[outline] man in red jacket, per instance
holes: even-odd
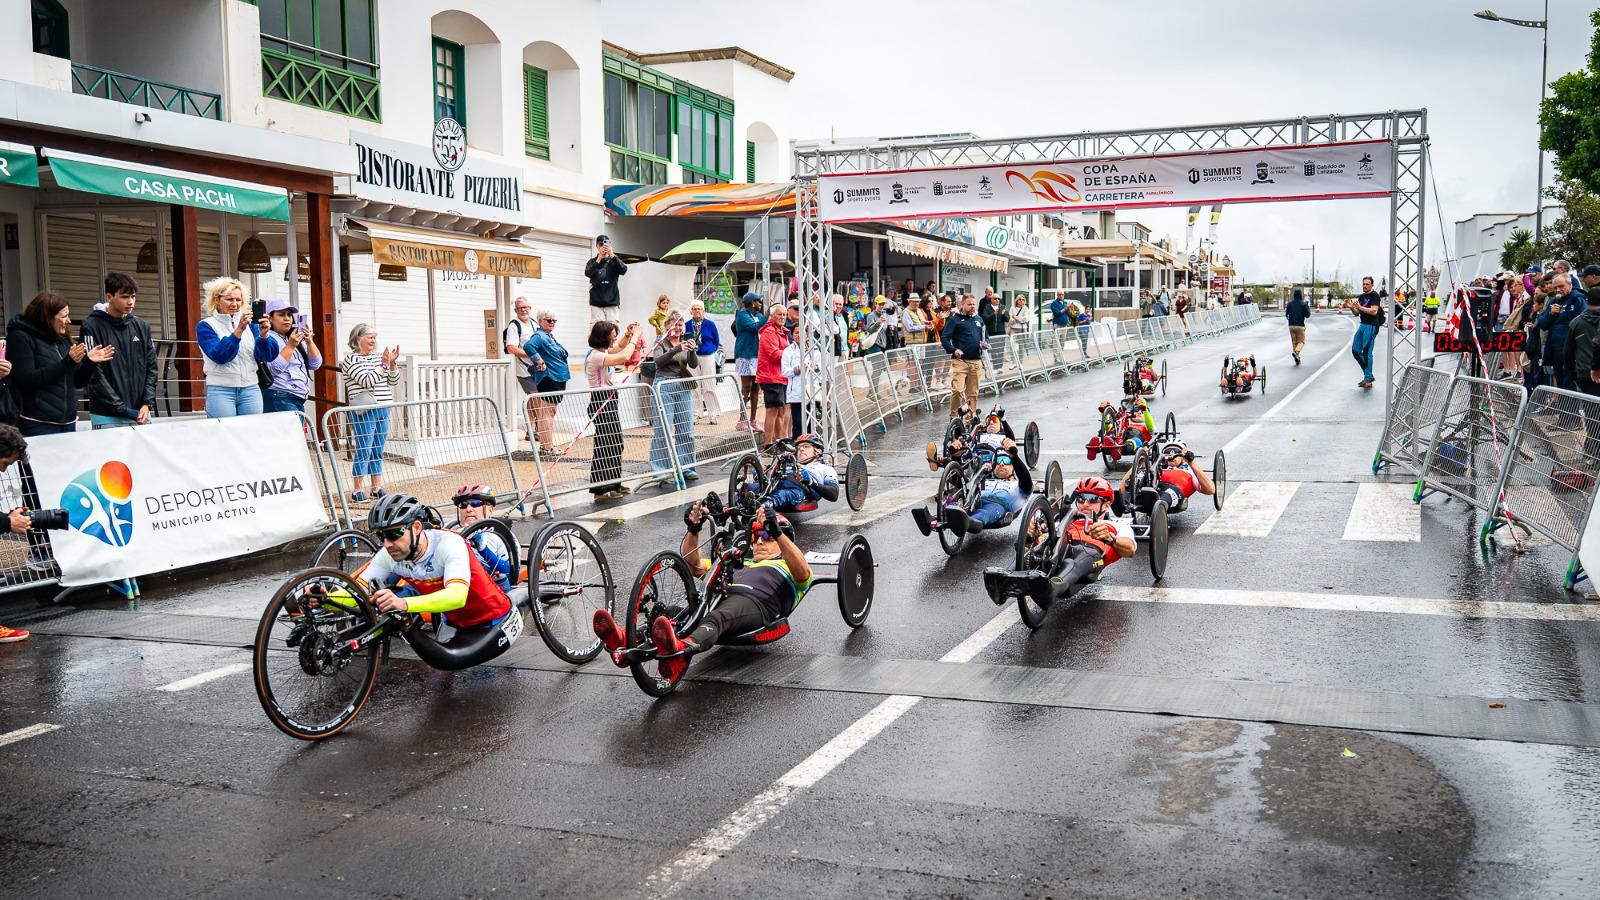
[[[763,434],[763,445],[769,445],[785,435],[782,415],[787,408],[787,379],[783,373],[781,358],[790,341],[787,325],[788,310],[780,301],[771,305],[767,322],[760,328],[756,375],[756,382],[760,390],[765,411]]]

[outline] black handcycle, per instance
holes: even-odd
[[[954,557],[965,547],[970,534],[965,527],[951,527],[947,520],[947,508],[954,507],[970,516],[980,504],[983,484],[993,474],[995,449],[984,446],[979,446],[951,461],[942,471],[936,491],[925,503],[922,509],[931,530],[937,533],[941,547],[948,556]],[[1064,476],[1059,462],[1053,459],[1047,466],[1043,480],[1032,485],[1033,490],[1059,501],[1064,493]],[[1017,514],[1007,514],[989,528],[996,529],[1007,526],[1016,519]]]
[[[730,503],[747,494],[753,495],[759,501],[765,501],[778,486],[789,467],[798,465],[796,443],[789,439],[781,439],[773,444],[770,462],[763,464],[761,456],[753,451],[737,458],[729,473],[728,496]],[[844,497],[851,509],[859,511],[865,503],[868,489],[868,474],[865,456],[858,452],[846,451],[847,458],[842,485]],[[798,513],[815,511],[819,505],[817,501],[808,501],[797,505],[779,510],[786,513]]]

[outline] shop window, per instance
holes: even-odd
[[[668,164],[672,155],[672,99],[670,94],[608,72],[605,77],[605,139],[611,150],[611,177],[616,180],[645,184],[665,184]]]
[[[67,11],[55,0],[31,0],[33,42],[33,51],[65,59],[70,58],[70,54]]]
[[[266,96],[373,121],[380,121],[375,13],[373,0],[258,0],[263,62],[263,91]]]
[[[435,36],[432,40],[435,120],[453,118],[465,128],[467,124],[466,119],[465,51],[462,45]]]
[[[550,160],[548,73],[543,69],[524,64],[525,122],[525,152],[527,156],[545,160]]]

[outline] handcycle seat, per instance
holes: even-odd
[[[475,667],[496,658],[512,645],[501,624],[501,619],[494,623],[456,631],[448,640],[441,642],[428,635],[420,623],[406,629],[402,634],[412,649],[423,662],[436,669],[452,671]],[[515,605],[509,615],[521,615]]]
[[[743,646],[751,646],[770,643],[787,635],[790,631],[790,626],[785,616],[767,624],[756,630],[733,636],[723,638],[718,642],[724,645]]]
[[[787,512],[812,512],[819,508],[817,501],[806,501],[795,505],[785,510],[779,510]]]

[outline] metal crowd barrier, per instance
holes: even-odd
[[[1525,393],[1520,386],[1480,378],[1457,377],[1450,383],[1438,421],[1424,455],[1416,490],[1416,499],[1420,500],[1428,491],[1441,491],[1486,511],[1498,500],[1496,490],[1502,467],[1524,409]]]
[[[1423,366],[1407,364],[1402,367],[1399,387],[1387,412],[1372,466],[1374,475],[1387,468],[1406,475],[1418,475],[1423,467],[1427,449],[1432,442],[1455,374]]]
[[[521,500],[518,473],[512,458],[514,436],[507,429],[500,409],[489,396],[468,397],[332,408],[323,415],[321,427],[323,457],[327,468],[325,475],[333,487],[340,519],[351,524],[354,514],[364,514],[375,500],[368,486],[366,502],[353,501],[349,491],[358,466],[362,477],[378,476],[386,492],[407,491],[429,505],[446,507],[456,489],[466,483],[487,483],[504,503],[518,504]]]
[[[631,381],[600,388],[577,388],[564,391],[531,395],[524,408],[524,423],[533,445],[535,481],[529,492],[542,496],[546,510],[553,512],[552,498],[585,490],[598,493],[653,481],[669,481],[681,485],[677,440],[658,440],[661,411],[652,385]],[[743,417],[735,413],[732,419],[735,424]]]
[[[739,409],[740,386],[738,377],[730,372],[711,375],[669,379],[657,378],[653,385],[657,407],[662,410],[667,429],[652,433],[652,454],[660,453],[659,448],[671,444],[672,458],[685,476],[697,466],[715,465],[734,460],[749,452],[760,450],[757,432],[739,428],[740,414],[727,411]],[[676,439],[669,442],[668,434]]]

